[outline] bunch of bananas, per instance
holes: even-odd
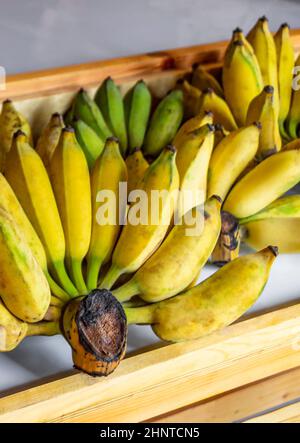
[[[154,106],[151,93],[144,81],[138,81],[123,97],[113,78],[104,79],[93,99],[83,88],[77,93],[64,116],[54,113],[37,140],[33,141],[30,125],[9,100],[3,102],[0,123],[0,351],[8,351],[14,348],[28,335],[62,333],[71,346],[75,366],[89,374],[106,375],[113,371],[125,354],[128,323],[149,324],[162,340],[179,341],[198,338],[222,328],[239,318],[258,298],[268,279],[271,266],[277,254],[277,245],[282,252],[298,252],[300,245],[293,232],[300,224],[300,195],[282,195],[300,181],[300,142],[297,138],[300,116],[297,105],[298,93],[292,90],[294,54],[287,25],[283,24],[274,37],[269,30],[267,18],[262,17],[245,38],[239,27],[235,30],[225,54],[221,82],[199,65]],[[197,285],[199,274],[210,258],[213,262],[225,265],[210,278]],[[238,257],[241,239],[258,252]]]

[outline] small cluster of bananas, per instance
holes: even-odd
[[[112,78],[104,79],[93,99],[83,89],[78,92],[64,116],[54,113],[35,144],[32,139],[30,125],[9,100],[3,103],[0,119],[0,350],[12,350],[26,335],[62,333],[71,344],[75,366],[93,375],[111,373],[125,354],[128,323],[151,324],[155,333],[164,340],[178,341],[202,337],[235,321],[256,301],[266,283],[278,248],[267,245],[279,245],[283,251],[298,250],[292,227],[299,225],[300,196],[281,196],[300,180],[300,142],[295,138],[300,117],[296,112],[297,92],[291,90],[294,55],[287,26],[283,25],[273,39],[266,18],[261,18],[246,38],[240,29],[235,30],[225,55],[222,86],[213,75],[198,66],[193,72],[191,82],[183,80],[153,108],[152,95],[143,80],[137,83],[123,96]],[[233,260],[204,282],[196,285],[201,270],[211,256],[218,262],[230,261],[238,253],[239,237],[259,251]],[[138,224],[130,223],[130,216],[137,206],[130,199],[131,190],[141,189],[146,196],[148,219]],[[152,192],[169,191],[157,207],[154,222]],[[116,198],[105,203],[98,197],[101,191],[112,193]],[[128,200],[122,201],[119,189],[123,182],[127,182]],[[192,201],[177,197],[184,191],[198,193]],[[115,216],[114,222],[102,223],[112,205]],[[195,229],[200,217],[204,229]],[[173,224],[174,213],[181,222]]]

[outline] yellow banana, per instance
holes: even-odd
[[[238,218],[243,218],[248,217],[260,211],[291,188],[300,181],[300,150],[289,150],[277,153],[265,159],[243,177],[233,188],[225,201],[223,209],[231,213]]]
[[[179,178],[175,160],[176,149],[172,146],[167,146],[160,155],[148,168],[141,182],[140,192],[129,208],[127,216],[127,222],[122,230],[121,235],[116,245],[112,258],[112,264],[104,279],[101,284],[101,288],[110,289],[116,281],[119,276],[125,273],[135,272],[153,253],[159,246],[166,234],[173,214],[178,194]]]
[[[16,348],[21,341],[23,340],[27,333],[28,328],[28,324],[18,319],[8,311],[8,310],[0,300],[0,352],[5,352],[10,351]]]
[[[220,142],[218,146],[213,151],[208,171],[208,196],[217,195],[224,199],[235,181],[255,156],[258,148],[260,130],[260,126],[255,123],[232,132]]]
[[[89,290],[95,289],[97,287],[99,272],[102,265],[108,262],[111,257],[112,252],[120,230],[120,221],[125,217],[126,203],[122,205],[122,202],[119,197],[119,183],[127,181],[127,174],[126,165],[121,155],[117,139],[109,138],[106,142],[103,152],[96,162],[91,175],[92,203],[92,229],[91,240],[87,260],[87,286]],[[114,200],[108,208],[114,212],[105,216],[107,220],[103,220],[107,210],[106,192],[113,193]],[[103,199],[98,193],[104,192]]]
[[[135,148],[132,152],[126,159],[126,163],[128,174],[128,185],[127,183],[128,191],[128,195],[132,191],[138,188],[140,182],[149,166],[148,162],[144,157],[142,152],[140,148]]]
[[[300,218],[300,195],[292,194],[277,199],[260,211],[248,217],[240,219],[239,222],[241,225],[247,223],[251,221],[255,221],[268,218]]]
[[[300,114],[300,84],[298,79],[299,77],[299,72],[297,71],[295,77],[293,81],[293,89],[290,108],[287,120],[287,130],[290,137],[295,138],[299,137]],[[300,54],[295,63],[295,68],[299,69],[300,63]]]
[[[199,114],[192,118],[188,120],[181,126],[173,140],[173,144],[177,150],[179,150],[189,136],[189,133],[207,124],[213,124],[213,115],[211,111],[205,111],[204,115],[199,115]]]
[[[176,163],[180,179],[180,192],[177,210],[177,215],[179,218],[193,207],[203,203],[206,199],[207,176],[209,163],[214,144],[214,125],[207,124],[192,132],[190,132],[185,142],[181,147],[177,154]]]
[[[199,105],[197,114],[198,112],[203,118],[205,111],[212,111],[214,118],[214,122],[221,124],[225,127],[226,130],[231,131],[237,129],[237,125],[232,114],[230,109],[225,100],[220,97],[211,89],[206,89],[202,94],[198,101]]]
[[[288,140],[289,137],[285,128],[285,122],[289,112],[292,90],[293,71],[295,55],[293,45],[291,39],[288,25],[284,22],[280,27],[274,37],[277,55],[278,86],[279,98],[279,124],[281,135]]]
[[[226,137],[230,134],[230,131],[227,131],[222,125],[217,123],[217,124],[213,125],[215,126],[215,135],[214,148]]]
[[[248,109],[246,122],[248,125],[255,121],[259,121],[262,126],[259,139],[259,147],[256,156],[258,160],[261,160],[268,156],[280,151],[282,143],[279,128],[277,113],[274,100],[274,87],[268,84],[259,95],[252,100]]]
[[[271,85],[274,89],[274,103],[277,119],[279,114],[279,105],[278,84],[277,61],[277,57],[276,48],[273,36],[269,29],[268,20],[264,15],[256,23],[247,35],[247,39],[252,46],[259,64],[263,80],[264,86]]]
[[[69,272],[76,287],[81,294],[87,293],[87,289],[83,278],[82,269],[82,262],[88,251],[91,237],[91,190],[88,165],[84,154],[76,140],[74,130],[69,127],[63,129],[61,135],[60,140],[50,162],[51,180],[64,231],[66,243],[66,261]]]
[[[197,113],[199,105],[199,100],[201,95],[201,91],[190,84],[187,80],[181,79],[177,81],[176,85],[176,89],[177,89],[181,90],[183,94],[184,112],[184,120],[189,119],[195,116]]]
[[[58,144],[62,129],[64,126],[63,117],[58,113],[54,113],[51,117],[49,122],[44,129],[41,134],[37,142],[36,149],[42,160],[46,168],[48,169],[51,158]]]
[[[198,65],[193,71],[192,80],[191,84],[197,88],[201,91],[205,90],[205,89],[209,88],[213,89],[216,94],[221,97],[224,98],[224,93],[222,88],[216,78],[210,73],[200,65]]]
[[[225,54],[224,64],[222,73],[225,98],[234,116],[236,123],[240,126],[245,125],[248,107],[251,101],[260,93],[263,88],[263,81],[259,65],[256,57],[250,45],[245,38],[240,36],[243,33],[238,33],[239,37],[234,33]]]
[[[221,202],[219,198],[214,196],[205,203],[204,207],[200,209],[194,208],[183,219],[182,223],[174,226],[164,242],[159,248],[134,275],[129,281],[119,288],[112,292],[118,300],[123,302],[138,294],[140,298],[147,302],[156,302],[173,296],[187,288],[196,277],[198,277],[200,271],[207,261],[216,243],[220,232],[221,222],[220,212]]]
[[[300,149],[300,138],[298,138],[291,141],[282,147],[282,151],[292,150],[296,149]]]
[[[49,306],[51,295],[49,286],[41,268],[27,243],[23,240],[21,231],[11,216],[4,210],[0,208],[0,267],[1,271],[0,288],[0,292],[1,298],[10,312],[20,319],[27,322],[37,322],[43,318]]]
[[[12,147],[7,157],[5,172],[6,177],[22,206],[26,214],[42,242],[46,252],[49,269],[58,279],[63,288],[69,295],[76,296],[77,291],[70,280],[66,272],[64,264],[65,252],[65,240],[62,226],[50,181],[43,163],[36,151],[28,144],[26,135],[19,131],[15,135]]]
[[[202,283],[172,298],[143,307],[133,308],[124,308],[128,324],[136,323],[141,324],[152,324],[153,331],[163,340],[175,342],[199,338],[221,329],[235,321],[249,309],[258,298],[268,280],[271,267],[277,253],[277,248],[269,247],[256,253],[243,256],[236,259],[226,265]]]

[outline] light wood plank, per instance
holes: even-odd
[[[259,416],[245,421],[244,423],[300,423],[300,400],[299,402],[286,406],[265,414]]]

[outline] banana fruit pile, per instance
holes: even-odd
[[[92,375],[107,375],[115,369],[126,353],[127,324],[150,324],[157,336],[164,340],[174,342],[200,338],[232,323],[247,311],[258,298],[268,279],[271,267],[278,252],[300,252],[300,242],[294,232],[300,227],[300,195],[286,193],[300,181],[300,140],[298,136],[300,122],[299,91],[293,88],[293,69],[297,64],[288,26],[283,24],[274,36],[270,33],[267,18],[261,17],[246,37],[239,28],[235,29],[226,51],[220,79],[197,65],[164,97],[155,101],[145,81],[140,80],[123,96],[112,78],[105,79],[92,98],[83,88],[78,92],[64,115],[53,114],[37,140],[33,139],[30,124],[10,100],[3,101],[0,125],[0,351],[12,351],[26,336],[63,334],[72,347],[74,366]],[[208,261],[224,266],[208,279],[197,285],[201,270]],[[254,249],[254,253],[238,256],[241,241]],[[156,205],[152,195],[162,196]]]

